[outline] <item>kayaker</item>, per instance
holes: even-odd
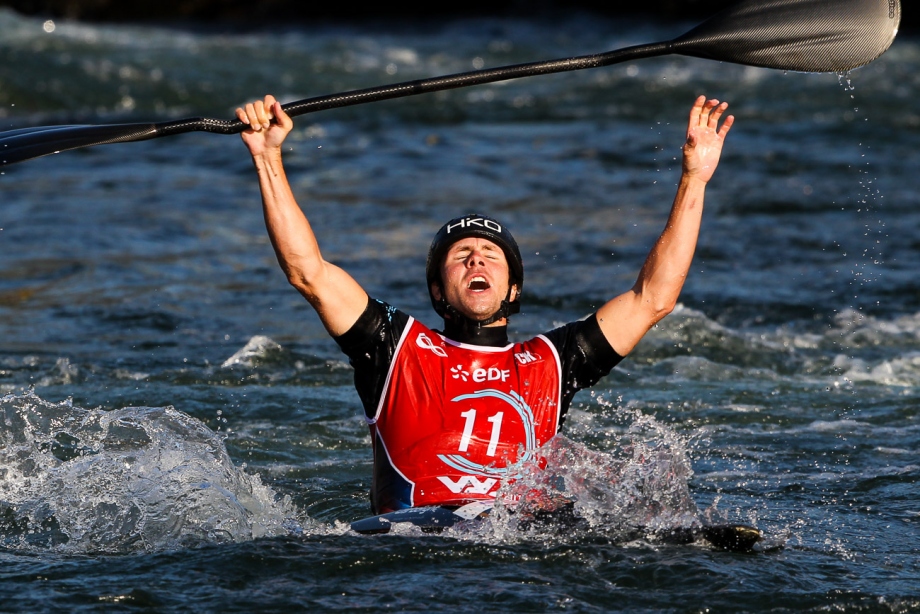
[[[506,226],[496,218],[476,212],[453,218],[437,232],[429,249],[426,280],[433,307],[443,321],[442,329],[434,330],[389,304],[371,297],[346,271],[323,259],[314,231],[297,202],[285,174],[281,147],[294,123],[271,95],[236,110],[238,118],[251,127],[241,135],[251,154],[259,178],[266,227],[279,262],[290,283],[305,297],[354,367],[355,383],[371,433],[374,460],[371,505],[374,514],[423,505],[460,506],[473,501],[493,499],[511,464],[525,460],[557,433],[575,393],[598,382],[618,364],[653,326],[674,309],[691,264],[702,218],[705,188],[717,167],[725,138],[734,121],[725,103],[699,96],[691,108],[678,190],[664,230],[652,248],[633,287],[604,304],[594,314],[523,342],[508,341],[508,318],[519,310],[524,282],[524,267],[518,245]]]

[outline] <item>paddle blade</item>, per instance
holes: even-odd
[[[78,125],[42,127],[16,130],[0,133],[0,166],[82,147],[113,143],[146,140],[159,135],[154,124],[117,124],[100,126],[92,125]]]
[[[673,51],[679,54],[748,65],[803,72],[843,72],[869,63],[877,58],[889,48],[897,34],[901,15],[900,0],[744,0],[719,13],[673,42]]]

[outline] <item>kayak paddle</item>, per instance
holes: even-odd
[[[876,59],[890,47],[897,33],[901,14],[900,0],[744,0],[718,13],[687,33],[670,41],[634,46],[599,54],[486,69],[311,98],[282,105],[284,110],[292,116],[336,108],[518,78],[605,66],[632,60],[674,54],[797,72],[841,72],[862,66]],[[247,127],[237,119],[190,118],[166,122],[101,125],[64,125],[20,129],[0,133],[0,166],[72,149],[111,143],[138,141],[195,131],[237,135]]]

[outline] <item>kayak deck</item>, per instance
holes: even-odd
[[[460,507],[433,506],[403,509],[362,519],[351,523],[351,529],[360,534],[384,534],[389,532],[394,524],[407,523],[420,528],[424,532],[437,533],[461,523],[486,518],[492,510],[492,504],[477,502]],[[720,550],[736,552],[750,552],[763,538],[763,533],[757,528],[743,524],[714,524],[695,527],[680,527],[664,530],[647,530],[637,529],[638,533],[669,544],[688,544],[703,541]],[[585,521],[574,512],[574,503],[554,510],[533,513],[524,518],[519,526],[524,529],[540,525],[565,527],[569,528]]]

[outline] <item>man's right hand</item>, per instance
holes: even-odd
[[[250,127],[241,134],[243,140],[253,157],[261,156],[270,153],[280,154],[280,147],[283,142],[293,127],[293,121],[284,111],[281,106],[272,95],[266,95],[264,100],[257,100],[248,104],[243,108],[236,108],[236,114],[239,120]]]

